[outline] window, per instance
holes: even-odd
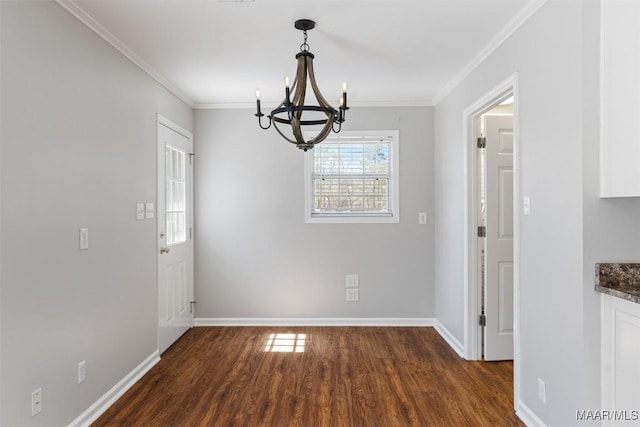
[[[398,131],[343,131],[339,134],[330,137],[307,152],[305,172],[306,192],[305,222],[366,223],[399,222],[398,186]]]
[[[169,246],[186,242],[186,225],[185,220],[186,204],[185,181],[185,152],[166,145],[165,152],[166,191],[165,195],[166,205],[166,220],[167,242]]]

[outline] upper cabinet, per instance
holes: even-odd
[[[600,197],[640,197],[640,1],[620,0],[601,0],[601,75],[600,172]]]

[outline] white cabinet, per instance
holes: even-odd
[[[640,304],[632,302],[616,297],[602,294],[602,347],[601,374],[602,408],[613,413],[613,419],[603,419],[603,426],[615,426],[638,425],[640,418]]]
[[[640,197],[640,1],[618,0],[601,0],[601,98],[600,161],[600,197]]]

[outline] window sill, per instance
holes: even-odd
[[[398,214],[391,216],[340,216],[336,215],[318,216],[305,216],[305,223],[310,224],[361,224],[384,223],[399,223],[399,215]]]

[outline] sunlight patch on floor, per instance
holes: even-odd
[[[304,352],[306,334],[284,333],[274,333],[269,336],[264,352],[286,352],[299,353]]]

